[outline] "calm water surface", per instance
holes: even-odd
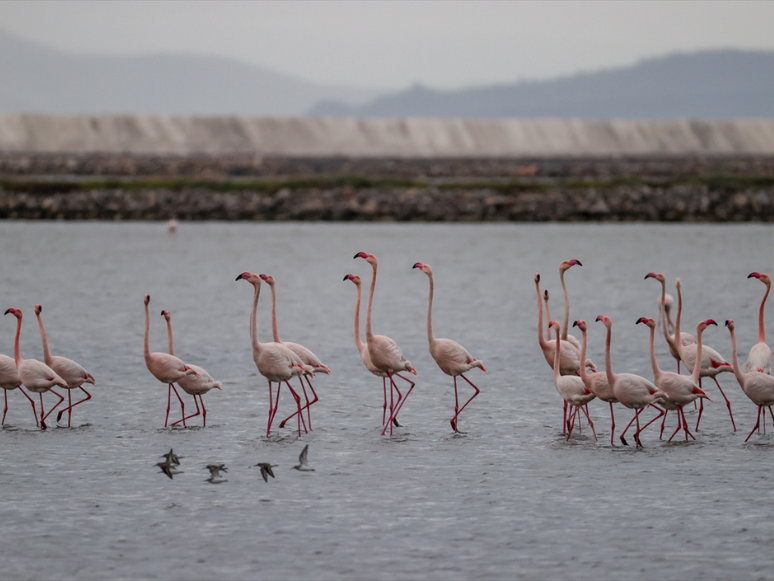
[[[554,317],[561,317],[562,302],[557,269],[560,260],[575,257],[584,263],[567,273],[573,316],[590,322],[590,356],[602,364],[603,328],[593,320],[602,312],[614,320],[614,367],[650,377],[647,327],[633,324],[639,316],[655,316],[659,284],[642,278],[653,269],[683,280],[686,328],[710,316],[722,325],[705,332],[705,341],[731,357],[724,318],[735,318],[743,358],[757,337],[756,314],[764,286],[745,277],[753,270],[772,272],[773,229],[763,226],[184,224],[174,238],[167,235],[163,224],[0,223],[4,263],[0,308],[23,308],[22,355],[43,358],[32,306],[41,302],[52,351],[79,361],[97,377],[93,401],[74,409],[74,428],[35,429],[27,400],[11,391],[7,424],[0,434],[0,536],[5,540],[0,563],[4,578],[354,579],[358,578],[755,579],[772,576],[774,436],[755,436],[743,444],[757,413],[729,373],[719,377],[732,403],[739,430],[734,434],[715,386],[704,384],[717,403],[708,405],[696,442],[659,443],[656,429],[644,433],[645,450],[610,445],[607,404],[590,404],[601,440],[596,444],[586,431],[566,443],[561,434],[561,402],[536,340],[535,271],[553,294]],[[267,386],[252,362],[247,326],[253,287],[234,278],[244,270],[275,275],[281,337],[308,345],[334,372],[315,381],[321,399],[313,414],[314,430],[298,440],[289,426],[266,440]],[[374,312],[374,330],[396,339],[419,372],[416,389],[401,412],[402,426],[392,438],[380,436],[381,382],[362,367],[352,336],[355,287],[341,278],[351,271],[370,281],[370,266],[351,257],[361,249],[378,255],[380,265]],[[178,356],[206,368],[223,383],[223,391],[207,395],[208,428],[163,429],[166,389],[147,372],[142,358],[143,294],[151,294],[151,348],[162,352],[167,346],[161,308],[172,311]],[[485,362],[487,374],[474,369],[469,376],[483,391],[460,418],[461,435],[451,433],[453,385],[428,356],[425,329],[428,278],[410,267],[417,261],[429,262],[436,272],[435,333],[457,340]],[[169,481],[153,464],[172,446],[181,456],[184,473]],[[269,340],[269,292],[265,285],[258,311],[259,338]],[[16,319],[6,316],[0,323],[0,351],[11,354]],[[228,482],[215,486],[204,482],[211,461],[228,464]],[[276,479],[264,484],[252,463],[275,462]],[[315,473],[291,470],[306,443]],[[661,340],[657,352],[663,368],[674,366]],[[279,413],[291,409],[285,392]],[[620,426],[632,414],[619,410]]]

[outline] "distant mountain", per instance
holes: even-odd
[[[154,54],[145,56],[107,56],[85,55],[61,51],[20,38],[0,29],[0,112],[91,113],[127,112],[140,113],[219,115],[301,115],[319,100],[332,99],[347,103],[361,103],[376,96],[378,91],[360,88],[319,85],[264,68],[225,58],[195,55]]]
[[[479,118],[516,117],[574,117],[586,119],[604,119],[619,118],[642,119],[690,118],[711,119],[765,116],[774,117],[774,52],[759,52],[735,50],[713,50],[690,54],[676,54],[642,61],[632,66],[586,73],[545,81],[522,82],[449,91],[438,91],[420,85],[355,106],[336,100],[324,100],[309,110],[308,115],[339,117],[456,117]]]

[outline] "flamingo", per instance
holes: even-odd
[[[555,321],[549,321],[549,328],[553,328],[556,332],[556,338],[557,348],[555,351],[555,363],[553,373],[555,387],[562,398],[572,411],[570,417],[567,421],[567,435],[566,439],[569,440],[574,424],[574,420],[580,409],[585,415],[594,435],[595,441],[598,441],[593,424],[585,406],[596,396],[587,389],[583,381],[579,376],[571,375],[560,375],[558,362],[561,350],[559,346],[561,339],[559,323]],[[572,424],[569,423],[571,418]]]
[[[291,342],[282,342],[279,336],[276,313],[276,303],[275,280],[272,275],[260,274],[260,278],[270,286],[272,295],[272,329],[274,342],[283,344],[299,357],[304,364],[312,368],[313,372],[306,372],[300,376],[300,379],[306,403],[304,407],[307,411],[308,427],[312,430],[311,421],[310,408],[312,404],[316,403],[319,399],[314,389],[310,379],[316,373],[324,373],[330,376],[331,370],[323,364],[317,356],[307,348],[299,344]],[[311,402],[307,396],[304,384],[305,377],[314,398]],[[284,427],[285,423],[297,414],[295,412],[280,422],[280,428]]]
[[[23,313],[20,309],[10,308],[4,314],[13,314],[17,319],[17,327],[14,345],[14,358],[18,374],[22,384],[30,391],[39,394],[41,410],[40,425],[41,429],[46,429],[45,420],[65,398],[51,389],[55,386],[68,388],[67,382],[43,362],[33,359],[21,359],[19,344]],[[43,393],[49,391],[60,399],[45,415],[43,404]]]
[[[660,273],[651,272],[645,275],[645,279],[653,278],[662,284],[662,294],[658,301],[660,308],[660,318],[664,335],[666,341],[671,355],[677,362],[677,373],[680,373],[680,364],[681,360],[676,343],[676,333],[673,332],[674,327],[669,315],[669,310],[671,307],[671,296],[667,295],[665,289],[665,279],[664,275]],[[695,344],[696,340],[693,336],[685,332],[680,332],[680,339],[683,345]],[[677,316],[678,324],[681,317],[682,304],[680,300],[678,307],[678,312]]]
[[[188,375],[181,378],[177,383],[185,392],[193,397],[196,408],[196,412],[172,423],[173,426],[180,422],[198,416],[201,412],[203,420],[202,426],[206,428],[206,408],[203,401],[202,396],[207,393],[213,388],[222,390],[222,385],[220,381],[215,381],[209,373],[204,369],[195,365],[189,364],[187,365],[199,375]],[[170,355],[174,356],[175,354],[170,312],[162,309],[161,314],[165,319],[167,325],[168,345],[168,350]],[[201,411],[199,408],[199,403],[201,403]]]
[[[774,403],[774,378],[770,375],[757,371],[753,371],[746,373],[742,373],[738,360],[737,354],[733,320],[729,319],[724,322],[729,331],[731,337],[732,357],[732,365],[734,374],[742,390],[753,403],[758,406],[758,412],[756,425],[744,441],[747,442],[755,431],[760,428],[761,416],[763,413],[764,433],[765,433],[765,408],[768,408],[771,416],[774,422],[774,414],[772,414],[771,407]]]
[[[670,335],[674,333],[674,324],[671,317],[671,311],[674,301],[672,295],[668,293],[664,293],[664,296],[657,299],[657,304],[659,308],[659,312],[660,314],[663,305],[663,314],[661,314],[657,323],[657,327],[660,328],[662,323],[667,325],[667,330]]]
[[[753,272],[748,275],[748,278],[756,278],[766,285],[766,290],[760,305],[758,321],[758,343],[751,348],[745,367],[745,372],[756,371],[771,375],[772,352],[765,340],[764,313],[765,304],[771,288],[771,280],[769,275],[758,272]]]
[[[726,403],[734,431],[736,431],[735,421],[732,414],[730,402],[723,391],[716,378],[720,372],[733,372],[732,366],[714,349],[705,345],[701,353],[701,367],[699,377],[699,384],[701,388],[701,377],[709,377],[713,379]],[[676,341],[675,344],[682,360],[689,369],[693,369],[697,356],[697,345],[683,345],[681,341]],[[678,277],[675,284],[678,296],[678,315],[675,325],[675,336],[680,337],[680,311],[682,303],[681,292],[681,281]],[[695,430],[697,431],[703,411],[703,398],[700,399],[699,413]]]
[[[288,380],[299,376],[305,372],[313,372],[312,368],[304,364],[299,357],[283,344],[275,342],[265,343],[259,343],[257,338],[256,317],[257,306],[260,293],[261,277],[256,273],[244,272],[236,277],[236,281],[245,280],[254,286],[254,296],[250,316],[249,327],[254,361],[259,371],[268,380],[270,401],[267,428],[267,438],[269,437],[272,423],[278,407],[281,382],[286,383],[296,404],[297,409],[298,435],[301,436],[301,426],[303,422],[305,432],[307,431],[306,424],[301,411],[300,397],[291,386]],[[277,383],[276,403],[273,402],[272,381]]]
[[[38,426],[37,414],[34,402],[31,397],[27,394],[21,386],[22,383],[18,373],[15,360],[7,355],[0,354],[0,388],[2,388],[4,393],[5,405],[2,419],[0,425],[4,425],[6,416],[8,409],[8,391],[19,388],[20,391],[31,403],[36,424]]]
[[[94,376],[86,371],[80,364],[67,358],[59,356],[52,356],[49,349],[46,332],[41,316],[42,306],[39,304],[35,306],[35,313],[38,321],[41,337],[45,363],[67,382],[68,407],[59,411],[57,417],[58,423],[64,412],[68,411],[68,427],[71,427],[71,418],[72,408],[88,400],[93,396],[81,386],[85,383],[95,384],[95,380]],[[85,399],[80,400],[73,405],[71,395],[73,389],[81,389],[86,395]]]
[[[168,353],[156,352],[151,352],[149,346],[149,327],[150,323],[149,310],[150,295],[145,295],[144,299],[145,315],[144,350],[144,357],[146,365],[151,374],[163,383],[168,383],[168,401],[165,419],[165,428],[167,427],[171,403],[171,395],[173,390],[181,405],[182,420],[185,427],[185,414],[183,401],[173,384],[188,375],[199,375],[195,370],[178,358]]]
[[[348,274],[344,277],[343,281],[350,280],[356,285],[357,291],[356,305],[354,319],[354,331],[355,343],[363,363],[367,370],[378,377],[383,378],[383,392],[384,396],[382,425],[385,425],[386,420],[387,398],[387,392],[386,381],[388,374],[384,371],[375,367],[371,361],[367,346],[361,339],[359,325],[359,316],[361,301],[361,279],[358,275]],[[409,379],[396,372],[397,376],[410,383]],[[401,425],[397,422],[397,418],[393,418],[394,425],[399,427]]]
[[[612,322],[610,318],[604,315],[600,315],[596,318],[597,322],[601,321],[608,330],[606,341],[605,356],[606,374],[614,395],[619,402],[627,408],[636,410],[633,418],[626,427],[620,436],[620,440],[624,445],[628,445],[624,435],[634,421],[638,425],[635,434],[635,442],[638,447],[642,447],[640,433],[666,412],[655,404],[668,399],[667,395],[648,380],[638,375],[627,373],[621,373],[617,374],[613,372],[611,361],[611,332]],[[639,415],[647,406],[653,406],[658,410],[659,414],[641,428],[639,424]]]
[[[655,353],[655,332],[656,322],[650,318],[642,317],[637,320],[637,324],[642,323],[650,327],[650,357],[654,378],[655,385],[667,394],[670,403],[675,406],[678,416],[678,423],[677,428],[668,441],[672,440],[682,427],[685,433],[686,442],[689,436],[695,440],[694,436],[690,433],[684,414],[683,407],[699,398],[705,398],[712,401],[706,393],[698,385],[700,369],[700,363],[694,363],[693,373],[690,377],[671,372],[663,371],[659,368]],[[701,359],[702,345],[701,341],[702,333],[708,325],[716,325],[715,320],[709,319],[699,323],[697,327],[697,362]],[[668,413],[668,409],[664,416],[664,422]]]
[[[585,358],[587,346],[587,323],[583,320],[577,320],[573,323],[573,327],[577,327],[581,330],[582,336],[580,362],[580,377],[587,390],[602,401],[609,403],[611,418],[611,446],[614,442],[614,434],[615,424],[613,404],[618,402],[608,381],[606,372],[595,372],[591,374],[586,372]]]
[[[564,314],[561,329],[562,330],[561,335],[562,340],[571,342],[577,349],[580,349],[580,343],[577,338],[569,334],[569,314],[570,308],[569,301],[569,297],[564,277],[565,272],[575,265],[582,266],[581,262],[576,259],[571,259],[560,262],[559,271],[560,279],[564,295],[565,306],[564,307]]]
[[[353,258],[363,258],[372,266],[372,278],[369,293],[366,324],[366,343],[371,361],[376,368],[386,372],[391,385],[390,396],[390,416],[382,431],[383,436],[389,426],[391,436],[393,431],[393,422],[415,385],[414,381],[408,380],[410,386],[404,397],[401,395],[392,376],[403,371],[408,371],[415,375],[416,371],[409,361],[405,358],[400,348],[394,340],[384,335],[374,335],[372,328],[372,308],[377,272],[378,262],[375,255],[364,252],[359,252]],[[393,389],[398,392],[398,400],[396,404],[393,399]]]
[[[453,340],[434,337],[432,327],[432,307],[434,287],[433,272],[430,265],[418,262],[411,268],[419,269],[429,277],[429,292],[427,322],[427,330],[430,354],[443,372],[453,377],[455,396],[455,415],[450,421],[453,430],[458,433],[457,424],[459,415],[462,411],[481,391],[478,387],[465,377],[464,373],[476,367],[486,371],[481,361],[476,359],[463,347]],[[458,396],[457,381],[458,376],[463,378],[476,392],[460,408]]]

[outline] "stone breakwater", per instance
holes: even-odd
[[[709,222],[774,221],[774,180],[711,180],[679,183],[542,184],[533,186],[527,184],[482,186],[449,185],[403,186],[278,188],[272,191],[239,190],[220,191],[206,187],[154,188],[73,188],[65,192],[53,187],[37,191],[5,185],[0,187],[0,219],[93,220],[214,220],[417,221],[704,221]]]

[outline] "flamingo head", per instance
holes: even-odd
[[[725,321],[725,325],[729,330],[729,331],[733,332],[735,327],[734,325],[734,321],[731,319],[726,319]]]
[[[575,265],[582,266],[582,264],[579,260],[575,259],[571,259],[569,260],[565,260],[560,263],[559,268],[560,273],[563,273],[570,268]]]
[[[361,278],[357,275],[351,274],[347,274],[343,279],[343,281],[351,280],[354,284],[359,286],[361,283]]]
[[[162,310],[161,312],[161,316],[163,316],[167,322],[169,322],[171,317],[171,316],[170,312],[166,310]]]
[[[706,319],[708,320],[701,321],[697,326],[697,334],[700,333],[708,327],[708,326],[713,325],[717,326],[717,323],[712,319]]]
[[[537,284],[539,284],[540,280],[540,274],[538,273],[537,272],[534,276],[534,282]]]
[[[40,314],[42,311],[42,305],[38,304],[36,304],[34,308],[34,311],[36,315],[40,315]]]
[[[662,283],[665,283],[665,278],[663,274],[661,273],[650,272],[645,275],[644,279],[653,278]]]
[[[6,315],[10,313],[10,314],[14,315],[17,319],[21,319],[22,317],[22,311],[19,309],[14,308],[10,308],[6,310],[4,314]]]
[[[547,303],[549,300],[549,292],[546,288],[546,290],[544,290],[544,299]]]
[[[676,289],[680,290],[682,285],[681,284],[681,279],[678,277],[675,281],[675,285]]]
[[[275,282],[273,276],[264,274],[260,274],[259,277],[264,281],[271,286],[273,286]]]
[[[147,293],[144,297],[144,305],[149,305],[150,299],[150,295],[148,294]]]
[[[577,320],[573,322],[573,327],[578,327],[581,331],[582,332],[586,332],[587,328],[587,323],[583,320]]]
[[[556,321],[550,321],[549,323],[549,327],[552,328],[558,332],[559,330],[559,323]]]
[[[600,315],[596,318],[595,322],[603,322],[604,326],[609,328],[612,324],[612,322],[610,318],[604,315]]]
[[[654,319],[645,317],[641,317],[636,321],[636,325],[641,323],[646,325],[652,329],[654,329],[656,325],[656,324]]]
[[[235,281],[244,280],[249,282],[254,285],[260,285],[261,279],[257,274],[246,271],[236,277]]]
[[[352,258],[362,258],[366,260],[370,264],[375,267],[377,264],[377,260],[375,255],[360,251]]]
[[[769,275],[755,271],[750,273],[747,278],[756,278],[768,286],[772,285],[771,284],[771,280]]]
[[[420,269],[423,272],[428,275],[432,275],[432,270],[431,266],[425,263],[418,262],[414,264],[412,268],[416,269]]]

